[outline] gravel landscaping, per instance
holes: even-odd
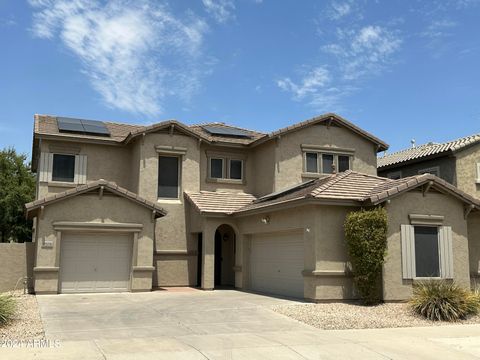
[[[44,339],[44,331],[35,295],[27,294],[23,294],[23,291],[9,292],[9,294],[13,295],[16,301],[16,314],[13,320],[4,326],[0,326],[0,339],[21,340],[40,339]]]
[[[453,323],[447,322],[433,322],[421,318],[410,311],[408,304],[402,303],[390,303],[373,306],[364,306],[356,304],[340,303],[327,303],[321,304],[283,305],[273,307],[274,311],[318,328],[330,330],[353,329],[376,328],[410,327],[433,326],[437,326],[455,324],[480,324],[480,316],[478,315],[465,320]]]

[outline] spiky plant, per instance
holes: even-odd
[[[10,321],[15,313],[16,305],[15,299],[12,296],[4,294],[0,294],[0,326],[5,324]]]

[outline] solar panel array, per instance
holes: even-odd
[[[236,137],[241,137],[250,138],[251,134],[247,131],[241,129],[231,128],[212,126],[202,126],[202,128],[208,132],[213,135],[229,136]]]
[[[88,135],[107,136],[111,136],[109,131],[103,122],[99,121],[80,119],[62,117],[58,117],[57,122],[58,128],[60,132],[65,132],[78,133]]]

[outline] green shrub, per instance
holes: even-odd
[[[385,208],[375,208],[373,209],[356,211],[348,214],[346,218],[344,226],[348,252],[352,266],[354,281],[359,293],[359,295],[364,304],[371,305],[381,302],[380,283],[383,265],[387,247],[387,231],[388,227],[387,214]]]
[[[477,314],[480,310],[480,293],[477,291],[472,291],[463,288],[457,285],[453,282],[441,281],[436,281],[432,280],[419,283],[414,285],[413,290],[413,295],[410,301],[410,305],[415,313],[419,314],[432,321],[455,321],[466,318],[467,316]]]
[[[0,325],[2,325],[8,322],[13,316],[15,312],[16,304],[15,300],[12,296],[3,294],[4,295],[0,294]]]

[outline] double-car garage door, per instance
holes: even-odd
[[[62,236],[61,245],[60,272],[60,292],[65,293],[110,292],[129,291],[132,251],[132,236],[120,234],[74,234],[66,233]]]
[[[302,273],[304,269],[304,246],[303,237],[301,232],[289,232],[264,235],[256,235],[252,236],[250,256],[250,286],[252,290],[279,295],[304,298],[304,281]]]

